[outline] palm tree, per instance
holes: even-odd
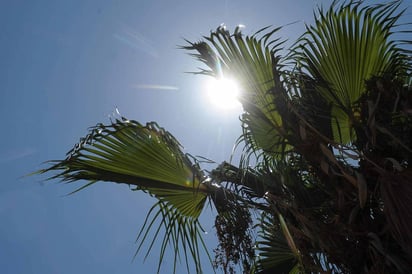
[[[213,264],[227,273],[233,273],[237,264],[246,273],[408,273],[412,268],[412,197],[412,170],[410,166],[412,153],[412,107],[410,42],[398,39],[397,34],[409,31],[399,22],[404,10],[399,11],[400,1],[368,6],[359,1],[342,2],[334,1],[328,9],[318,8],[314,25],[308,25],[305,32],[283,57],[284,40],[272,38],[280,28],[265,28],[250,36],[245,36],[237,29],[232,34],[222,26],[198,43],[189,42],[184,48],[207,67],[198,73],[214,77],[229,76],[237,79],[242,89],[240,99],[244,112],[241,117],[243,132],[237,145],[243,147],[239,166],[224,162],[209,172],[203,170],[198,159],[182,152],[181,146],[173,136],[155,123],[142,124],[122,117],[107,125],[99,124],[68,153],[66,159],[52,162],[51,166],[37,173],[55,173],[49,178],[68,182],[87,181],[76,192],[100,181],[126,184],[157,198],[139,234],[138,252],[146,241],[150,241],[146,257],[162,232],[158,273],[168,245],[173,248],[176,263],[181,256],[185,258],[188,272],[192,261],[197,273],[202,272],[204,242],[199,217],[208,201],[217,209],[215,227],[219,242]]]

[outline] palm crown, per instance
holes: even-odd
[[[410,85],[410,41],[396,40],[395,33],[406,30],[398,22],[403,12],[399,10],[400,1],[366,7],[361,1],[335,2],[326,10],[318,9],[315,24],[306,27],[306,31],[283,57],[283,40],[274,37],[281,28],[265,28],[250,36],[245,36],[237,29],[232,34],[222,26],[201,41],[183,47],[206,66],[199,73],[214,77],[231,76],[237,79],[242,88],[240,99],[244,112],[241,117],[243,132],[237,144],[245,146],[239,166],[224,162],[210,172],[204,171],[196,158],[182,152],[181,146],[173,136],[155,123],[142,124],[121,117],[108,125],[99,124],[69,152],[66,159],[53,162],[51,166],[37,173],[55,172],[50,178],[68,182],[87,181],[79,190],[101,181],[127,184],[157,198],[158,202],[150,210],[139,236],[138,252],[149,236],[153,235],[146,257],[160,232],[164,232],[158,272],[168,245],[175,252],[175,263],[184,255],[189,272],[191,257],[197,272],[202,272],[202,229],[198,219],[208,199],[217,210],[215,226],[219,241],[214,264],[229,273],[237,264],[246,272],[258,273],[341,272],[406,272],[412,268],[412,237],[410,231],[412,216],[412,171],[410,165],[412,150],[412,99]],[[251,212],[257,213],[258,218],[251,218]],[[257,241],[251,236],[257,230]]]

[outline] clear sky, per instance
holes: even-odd
[[[143,194],[129,191],[127,187],[102,183],[70,196],[64,196],[76,188],[72,185],[60,185],[55,182],[42,183],[40,177],[21,178],[21,176],[43,167],[42,162],[53,159],[62,159],[75,142],[87,133],[87,128],[99,122],[107,123],[117,107],[123,116],[142,122],[155,121],[175,135],[189,153],[204,156],[219,162],[229,159],[232,147],[240,132],[239,113],[218,111],[206,101],[203,93],[206,77],[183,73],[196,70],[199,64],[176,46],[185,44],[184,38],[196,41],[224,22],[232,30],[239,24],[245,25],[244,33],[252,33],[268,25],[278,26],[300,21],[282,30],[281,35],[294,41],[304,30],[304,22],[312,23],[313,9],[317,3],[330,3],[331,1],[290,0],[252,1],[162,1],[156,0],[112,1],[2,0],[0,4],[0,113],[3,121],[0,139],[0,170],[2,177],[0,184],[0,272],[13,274],[130,273],[155,273],[158,259],[157,249],[144,263],[141,255],[131,262],[136,249],[135,238],[153,201]],[[213,249],[216,243],[213,231],[213,220],[207,214],[202,220],[205,229],[210,232],[204,237]],[[170,273],[172,258],[167,256],[161,273]],[[404,1],[403,7],[410,6],[412,1]]]

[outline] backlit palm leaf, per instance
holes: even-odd
[[[157,198],[146,218],[138,236],[138,252],[148,243],[145,259],[159,240],[160,246],[158,273],[167,248],[174,253],[174,268],[182,256],[190,273],[188,256],[192,259],[197,273],[202,272],[200,247],[205,247],[198,218],[204,208],[206,199],[210,199],[218,211],[215,226],[219,241],[216,260],[227,273],[233,269],[231,264],[243,264],[243,271],[255,270],[264,273],[297,273],[304,272],[353,273],[410,269],[411,248],[410,225],[410,187],[410,132],[411,94],[406,85],[411,63],[410,52],[401,47],[404,41],[392,39],[401,12],[397,12],[400,1],[372,6],[362,6],[363,1],[342,1],[340,7],[335,0],[327,11],[319,8],[315,22],[297,42],[285,59],[278,56],[282,41],[270,37],[280,29],[269,30],[265,28],[250,36],[243,36],[237,28],[232,35],[222,26],[198,43],[191,43],[183,48],[194,52],[193,56],[207,66],[198,73],[216,77],[234,78],[241,88],[240,98],[244,111],[241,117],[243,132],[236,145],[245,144],[239,167],[224,162],[205,176],[194,159],[183,153],[174,137],[154,123],[143,125],[123,118],[108,125],[97,125],[63,160],[53,162],[52,166],[37,173],[57,172],[52,177],[68,183],[84,179],[87,183],[77,191],[100,181],[128,184]],[[252,229],[259,232],[256,251],[252,247]],[[297,64],[293,71],[283,67],[283,59]],[[252,212],[260,214],[259,223],[253,227]]]
[[[257,249],[259,253],[258,270],[266,272],[263,273],[293,273],[294,269],[299,267],[298,259],[288,242],[285,235],[282,231],[280,222],[273,216],[265,214],[263,214],[260,227],[261,228],[260,235],[261,239],[259,240]]]
[[[204,37],[207,42],[192,43],[184,49],[198,51],[194,56],[208,67],[198,73],[219,77],[231,77],[236,79],[241,88],[240,100],[246,113],[243,117],[244,129],[244,136],[248,144],[269,153],[278,153],[284,150],[285,134],[281,117],[278,109],[284,107],[283,103],[286,93],[282,85],[279,73],[280,65],[277,53],[281,48],[282,42],[276,39],[268,43],[268,40],[279,28],[273,30],[258,39],[257,35],[268,28],[263,29],[251,36],[243,36],[239,31],[231,35],[222,25],[208,37]]]
[[[360,7],[361,1],[352,1],[348,4],[336,5],[338,1],[334,1],[330,8],[325,12],[321,7],[318,11],[318,17],[314,25],[307,27],[307,32],[298,42],[299,44],[296,49],[298,53],[295,57],[299,63],[318,85],[316,89],[331,105],[333,131],[335,139],[339,141],[348,142],[351,136],[352,125],[356,120],[356,103],[365,90],[365,81],[374,76],[382,75],[388,72],[402,71],[405,63],[404,51],[400,47],[401,41],[392,39],[393,29],[398,26],[396,22],[403,12],[394,13],[400,5],[399,1],[381,5]]]
[[[85,180],[89,182],[76,191],[85,188],[98,181],[102,181],[126,184],[133,186],[137,190],[143,190],[158,198],[159,202],[153,207],[148,216],[156,210],[151,221],[147,219],[141,233],[139,249],[158,217],[161,217],[152,244],[157,237],[159,230],[163,227],[166,234],[163,238],[159,266],[160,267],[166,246],[171,245],[176,255],[175,259],[183,253],[187,259],[188,254],[192,255],[198,272],[201,271],[199,247],[205,245],[198,245],[199,241],[202,243],[198,219],[208,195],[208,187],[201,183],[203,175],[199,168],[182,152],[179,144],[172,135],[153,123],[149,123],[144,126],[135,121],[130,121],[123,118],[109,125],[98,125],[69,152],[66,159],[56,162],[50,167],[37,173],[58,172],[49,179],[57,178],[64,182],[72,182],[80,180]]]

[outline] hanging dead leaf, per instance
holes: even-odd
[[[322,170],[325,174],[329,174],[329,165],[326,161],[322,159],[320,165],[320,166]]]
[[[354,185],[356,188],[358,183],[357,180],[355,178],[342,170],[341,170],[343,177],[347,180],[353,185]]]
[[[321,143],[320,146],[320,148],[323,154],[333,163],[337,165],[338,165],[338,161],[337,160],[332,152],[328,147]]]
[[[307,139],[307,135],[305,127],[303,123],[301,122],[299,122],[299,130],[300,136],[302,140],[306,140]]]
[[[359,206],[355,206],[351,211],[349,216],[348,223],[348,224],[352,224],[356,219],[357,216],[359,212]]]
[[[358,190],[358,195],[361,209],[362,207],[363,209],[365,205],[367,200],[367,184],[365,179],[363,175],[362,174],[355,171],[356,176],[357,180]]]

